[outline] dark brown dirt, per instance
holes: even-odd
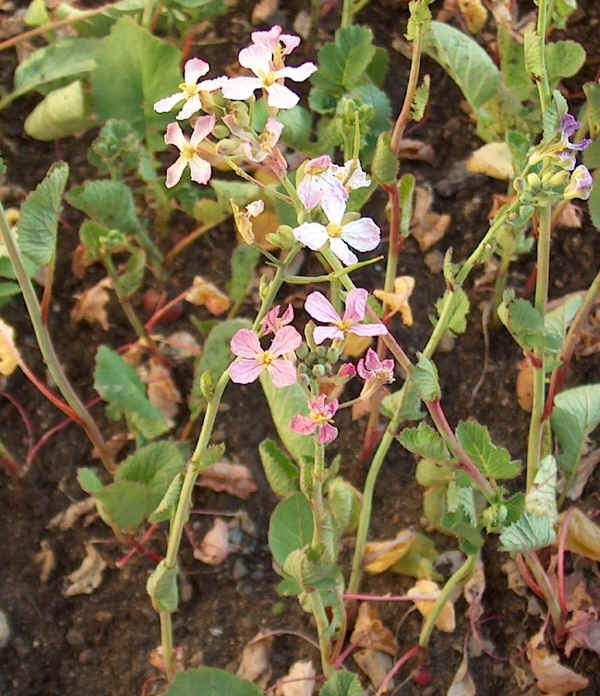
[[[12,633],[7,646],[0,650],[0,694],[27,696],[84,693],[88,696],[140,694],[145,680],[157,674],[148,662],[148,654],[159,642],[158,622],[144,589],[153,562],[137,556],[120,572],[113,565],[128,549],[109,543],[109,530],[99,521],[61,533],[45,528],[52,516],[83,496],[75,478],[77,467],[90,464],[90,447],[82,431],[72,423],[46,443],[25,480],[16,481],[0,473],[0,533],[4,541],[0,607],[8,616]],[[196,493],[196,508],[227,511],[246,510],[257,527],[257,538],[242,538],[242,551],[214,569],[198,563],[184,543],[182,570],[191,591],[174,620],[176,643],[184,646],[190,664],[226,667],[238,660],[243,646],[261,629],[291,629],[314,633],[308,618],[292,599],[283,599],[284,612],[275,617],[277,575],[273,572],[266,538],[269,516],[276,502],[262,474],[256,446],[271,432],[269,414],[258,387],[230,386],[225,396],[226,409],[216,426],[228,446],[228,454],[251,468],[260,490],[246,502],[202,489]],[[435,189],[435,210],[452,214],[451,230],[437,246],[442,252],[451,245],[458,260],[464,258],[485,231],[492,193],[503,193],[503,184],[480,178],[468,178],[447,189],[453,166],[480,145],[469,118],[458,107],[461,97],[453,82],[433,63],[425,59],[423,70],[432,75],[432,101],[428,120],[411,135],[433,145],[435,165],[409,162],[404,167]],[[475,399],[471,396],[482,370],[483,338],[477,305],[486,295],[470,290],[472,309],[470,326],[451,352],[436,355],[444,392],[444,406],[451,423],[473,416],[490,428],[494,442],[508,447],[514,457],[523,457],[529,417],[515,406],[514,390],[519,352],[504,330],[493,333],[489,372]],[[121,320],[119,307],[110,305],[111,332],[68,322],[74,294],[83,286],[69,271],[81,217],[67,208],[60,233],[58,278],[50,322],[57,350],[76,389],[86,400],[94,397],[92,373],[96,348],[101,342],[115,348],[131,340],[130,328]],[[35,142],[23,135],[22,122],[37,100],[28,96],[0,113],[0,133],[12,183],[31,191],[57,157],[70,162],[72,187],[93,174],[85,155],[94,133],[54,145]],[[500,657],[517,654],[541,622],[526,613],[526,601],[509,592],[500,565],[505,559],[491,539],[483,551],[487,582],[483,616],[494,618],[480,629]],[[420,525],[422,489],[414,483],[414,459],[395,444],[376,488],[371,538],[388,538],[404,527]],[[558,230],[552,245],[552,298],[587,286],[598,269],[600,238],[586,216],[582,230]],[[400,259],[399,273],[413,275],[418,280],[412,303],[416,324],[409,330],[396,322],[394,332],[411,358],[422,347],[430,332],[429,314],[443,289],[442,277],[429,272],[415,243],[409,240]],[[226,280],[229,257],[235,241],[231,226],[225,224],[191,247],[175,266],[172,289],[181,288],[199,270],[222,286]],[[395,694],[445,694],[458,666],[468,625],[464,601],[457,601],[458,630],[450,636],[435,632],[431,643],[431,686],[424,688],[407,683]],[[66,599],[62,595],[65,576],[81,564],[85,542],[93,540],[109,565],[102,584],[93,594]],[[18,372],[1,386],[20,401],[32,422],[35,441],[63,418]],[[469,663],[479,695],[521,694],[509,662],[484,656]],[[404,31],[406,12],[392,2],[374,2],[359,18],[374,29],[378,45],[387,45]],[[357,458],[362,428],[352,424],[346,411],[340,417],[342,473],[360,488],[367,471]],[[20,298],[3,308],[2,316],[17,329],[20,347],[29,366],[44,379],[45,372]],[[599,54],[600,9],[586,0],[580,20],[568,28],[567,36],[583,42],[590,56]],[[276,677],[301,656],[319,660],[313,649],[294,636],[278,636],[272,662]],[[401,654],[415,644],[421,621],[414,613],[400,623],[407,605],[380,607],[388,626],[397,627]],[[24,428],[8,400],[1,400],[2,440],[22,460],[28,450]],[[244,46],[250,29],[246,5],[218,24],[218,35],[230,37],[232,47]],[[409,62],[391,49],[391,70],[387,85],[396,111],[401,103]],[[386,574],[365,579],[364,592],[400,594],[413,583],[406,578]],[[585,696],[600,693],[600,678],[596,655],[579,652],[576,669],[591,678]],[[599,380],[598,358],[592,355],[575,363],[568,385]],[[45,539],[56,554],[57,567],[43,585],[33,559]],[[520,290],[535,263],[530,256],[512,266],[508,284]],[[231,45],[202,48],[202,55],[215,67],[234,60]],[[0,83],[9,86],[16,59],[11,51],[0,54]],[[566,84],[575,105],[582,83],[595,77],[595,64]],[[600,491],[598,475],[587,487],[581,507],[591,509]],[[367,288],[381,284],[381,267],[375,267],[360,278]],[[295,13],[287,4],[274,19],[290,30]],[[237,582],[232,576],[234,562],[241,557],[249,573]],[[335,29],[335,11],[322,23],[319,40]],[[211,518],[202,516],[193,523],[198,537],[209,528]],[[190,372],[176,375],[183,395],[190,389]],[[435,536],[441,550],[456,547],[451,537]],[[381,199],[369,211],[383,225]],[[165,536],[157,536],[151,548],[163,552]],[[189,312],[173,328],[190,329]],[[84,281],[87,288],[94,277],[92,270]],[[101,405],[93,413],[102,419]]]

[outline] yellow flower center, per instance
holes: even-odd
[[[198,91],[197,85],[193,85],[183,82],[179,84],[179,90],[183,92],[187,100],[188,99],[194,96]]]
[[[327,235],[331,238],[340,238],[342,235],[342,226],[335,223],[329,223],[326,228]]]
[[[335,323],[335,326],[341,330],[344,334],[347,334],[350,329],[351,329],[353,324],[352,320],[348,319],[349,320],[339,320],[339,321]]]
[[[181,151],[181,157],[187,161],[191,161],[194,157],[196,155],[196,151],[195,147],[190,144],[186,144]]]
[[[315,423],[320,424],[331,421],[328,417],[321,413],[315,411],[311,411],[309,415],[309,416]]]
[[[265,351],[258,355],[257,356],[257,360],[263,364],[264,366],[268,366],[272,364],[274,357],[269,351]]]
[[[270,72],[266,75],[263,71],[259,71],[258,74],[263,83],[264,87],[268,87],[272,85],[276,82],[277,78],[274,72]]]

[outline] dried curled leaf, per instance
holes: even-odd
[[[257,490],[257,486],[250,471],[246,466],[238,464],[233,464],[224,459],[217,462],[203,473],[198,480],[198,485],[210,488],[216,492],[220,492],[224,491],[232,495],[246,500],[251,494]]]
[[[429,251],[427,250],[443,238],[449,226],[451,219],[450,215],[446,214],[439,214],[431,211],[433,200],[433,194],[431,188],[418,186],[415,189],[415,195],[413,213],[411,224],[411,234],[417,241],[422,252]]]
[[[573,508],[570,513],[566,537],[565,546],[567,550],[594,561],[600,561],[600,527],[589,519],[580,509]]]
[[[367,602],[362,602],[359,609],[358,615],[350,641],[352,644],[367,648],[372,648],[389,654],[394,656],[398,650],[398,646],[393,632],[385,626],[381,620],[375,607]]]
[[[35,564],[39,566],[40,570],[40,582],[45,585],[50,575],[56,567],[56,556],[54,552],[47,541],[43,539],[40,543],[40,551],[34,555],[33,560]]]
[[[96,510],[96,501],[91,495],[68,506],[68,508],[54,516],[47,525],[47,529],[52,529],[57,528],[62,531],[66,531],[72,528],[75,523],[81,516],[86,515]]]
[[[172,379],[169,368],[156,358],[151,357],[147,366],[138,368],[138,373],[143,381],[148,385],[148,398],[152,405],[164,416],[172,427],[174,424],[174,420],[177,415],[178,409],[178,405],[182,400],[181,394]]]
[[[428,617],[434,607],[435,601],[441,593],[440,589],[436,583],[430,580],[422,579],[417,582],[406,594],[410,597],[414,597],[415,606],[425,619]],[[454,606],[452,601],[448,601],[444,606],[435,624],[438,629],[444,632],[453,632],[456,626]],[[431,597],[431,599],[422,599],[422,597]]]
[[[412,530],[402,530],[394,539],[377,542],[367,542],[363,559],[363,568],[369,573],[375,574],[383,572],[389,568],[407,553],[416,535]]]
[[[582,648],[593,651],[600,655],[600,622],[598,619],[598,613],[594,607],[587,611],[577,610],[573,613],[571,617],[565,626],[567,633],[567,640],[565,646],[565,654],[569,657],[575,648]]]
[[[353,653],[353,658],[356,662],[361,670],[366,674],[374,688],[379,689],[393,665],[393,659],[388,655],[375,649],[367,648],[368,649],[359,650]],[[378,693],[386,693],[395,686],[391,681],[383,691],[378,691]]]
[[[218,316],[222,314],[228,310],[231,304],[230,299],[220,290],[213,284],[207,281],[201,276],[195,276],[192,286],[186,295],[185,300],[193,304],[200,306],[204,305],[211,314]]]
[[[112,287],[112,280],[106,277],[90,288],[81,293],[76,293],[74,296],[77,301],[75,307],[72,309],[70,317],[73,322],[78,322],[84,320],[90,323],[99,323],[105,331],[109,329],[108,317],[106,307],[110,299],[110,294],[106,291]]]
[[[576,691],[586,688],[589,683],[588,679],[561,664],[558,655],[549,653],[544,645],[542,631],[540,631],[528,642],[527,653],[534,674],[537,680],[537,687],[542,692],[553,694],[566,694],[572,691]]]
[[[213,526],[205,536],[202,541],[199,547],[195,548],[193,554],[195,558],[209,565],[218,565],[226,559],[230,552],[228,536],[229,529],[227,524],[220,518],[216,518]]]
[[[514,176],[514,171],[512,163],[512,157],[508,145],[504,142],[492,142],[484,145],[472,153],[466,164],[468,170],[473,173],[486,175],[501,180],[511,180]]]
[[[316,683],[316,671],[310,659],[305,661],[298,661],[293,664],[287,675],[278,681],[277,686],[277,696],[312,696]]]
[[[413,323],[413,315],[408,301],[415,287],[415,279],[411,276],[399,276],[394,281],[394,291],[391,293],[376,289],[373,294],[384,303],[389,310],[388,318],[399,312],[403,323],[403,324],[410,327]]]
[[[242,679],[259,684],[263,689],[269,681],[272,672],[269,660],[273,642],[273,636],[259,632],[250,642],[245,645],[243,650],[240,664],[236,674]]]
[[[101,583],[103,579],[103,573],[107,565],[102,557],[91,543],[86,543],[85,547],[86,551],[86,556],[78,569],[66,577],[70,584],[63,590],[63,596],[69,597],[81,594],[91,594]]]
[[[14,342],[14,329],[0,318],[0,374],[7,376],[12,374],[21,361],[19,353]]]

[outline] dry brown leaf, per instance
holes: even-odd
[[[123,447],[129,442],[136,438],[135,436],[127,432],[121,432],[110,437],[105,444],[105,452],[115,459]],[[92,458],[101,459],[100,455],[97,449],[94,447],[92,451]],[[83,525],[87,527],[87,524]]]
[[[75,306],[72,310],[70,316],[72,321],[77,322],[84,320],[90,323],[96,322],[101,325],[104,330],[109,330],[108,316],[106,306],[110,299],[107,289],[112,288],[112,280],[106,277],[90,288],[81,293],[75,293],[74,296],[77,301]]]
[[[222,518],[216,518],[213,526],[205,536],[202,541],[199,547],[195,548],[193,554],[195,558],[209,565],[218,565],[224,561],[230,553],[230,549],[228,537],[229,528]]]
[[[415,200],[411,228],[411,233],[417,241],[422,252],[426,252],[445,235],[451,220],[450,216],[446,214],[441,215],[430,210],[433,202],[433,194],[430,187],[417,186],[415,190]]]
[[[509,558],[501,567],[501,570],[506,574],[508,587],[519,596],[525,597],[527,593],[527,585],[521,574],[515,561]]]
[[[260,631],[250,642],[246,644],[243,650],[240,664],[236,673],[241,679],[257,683],[263,690],[270,678],[272,672],[269,660],[273,642],[273,635],[266,636]]]
[[[512,157],[508,145],[504,142],[492,142],[484,145],[473,152],[466,164],[467,170],[473,173],[486,175],[501,180],[511,180],[514,176],[514,171],[512,163]]]
[[[88,250],[81,242],[73,252],[72,261],[72,271],[75,276],[80,279],[83,279],[86,269],[98,261],[97,259],[90,259],[87,254]]]
[[[71,504],[63,511],[54,516],[47,525],[48,529],[57,528],[62,531],[66,531],[72,528],[76,521],[83,515],[85,515],[96,510],[96,503],[94,498],[90,496]]]
[[[469,611],[469,617],[472,623],[476,623],[483,613],[482,603],[482,599],[486,586],[484,567],[482,562],[478,561],[474,572],[465,584],[463,591],[463,595],[470,608]]]
[[[589,683],[588,679],[560,663],[558,655],[549,653],[543,642],[542,628],[529,642],[527,648],[527,654],[534,674],[537,680],[537,686],[540,691],[555,694],[566,694],[572,691],[578,691],[587,687]]]
[[[7,376],[12,374],[21,361],[19,353],[14,342],[14,329],[0,318],[0,374]]]
[[[577,470],[566,497],[572,500],[576,500],[582,495],[584,488],[593,472],[600,461],[600,447],[581,458],[579,465],[577,466]]]
[[[472,678],[468,670],[468,659],[467,650],[465,649],[463,653],[463,658],[454,677],[446,696],[476,696],[476,689]]]
[[[555,223],[557,226],[571,228],[582,228],[583,213],[580,207],[568,201],[561,210],[556,219]]]
[[[350,641],[351,643],[364,648],[371,648],[382,651],[394,656],[398,650],[398,646],[393,632],[383,624],[375,607],[367,602],[362,602],[359,609],[358,615]]]
[[[185,300],[195,305],[201,306],[204,305],[210,313],[216,316],[224,313],[229,309],[231,302],[227,295],[226,295],[213,284],[207,281],[202,276],[195,276],[192,286],[186,295]]]
[[[56,567],[56,557],[54,552],[47,541],[43,539],[40,543],[41,550],[33,556],[34,563],[40,567],[40,582],[45,585],[50,575]]]
[[[201,355],[202,349],[192,334],[186,331],[179,331],[173,333],[166,337],[159,337],[159,341],[168,348],[169,354],[175,361],[181,361]]]
[[[389,655],[374,649],[367,648],[367,649],[358,650],[353,653],[353,658],[359,667],[367,676],[375,689],[380,687],[393,665],[393,660]],[[378,691],[378,693],[385,693],[392,689],[395,684],[391,681],[383,691]]]
[[[518,363],[518,370],[516,384],[516,390],[517,400],[520,407],[523,411],[530,413],[532,408],[534,387],[535,369],[528,359],[524,359]]]
[[[482,3],[482,0],[458,0],[459,9],[465,21],[468,31],[474,34],[478,34],[487,22],[488,14],[487,10]]]
[[[366,572],[373,574],[382,573],[393,565],[407,553],[416,535],[414,531],[410,530],[402,530],[394,539],[390,540],[370,542],[366,542],[363,560],[363,567]]]
[[[426,161],[430,164],[433,164],[434,156],[434,151],[431,145],[420,140],[408,138],[404,138],[399,142],[398,157],[401,159],[409,159]]]
[[[149,400],[152,404],[165,418],[172,428],[174,424],[174,420],[178,412],[178,405],[182,400],[181,394],[171,378],[171,374],[169,368],[156,358],[152,356],[148,362],[147,366],[138,368],[138,373],[140,377],[148,386],[147,394]]]
[[[400,313],[403,324],[410,327],[413,323],[413,315],[408,301],[415,287],[415,279],[411,276],[399,276],[394,281],[394,291],[390,293],[378,289],[374,290],[374,295],[384,303],[388,311],[387,316],[388,318]]]
[[[252,11],[251,18],[252,25],[257,25],[262,23],[266,23],[270,18],[279,8],[279,0],[260,0],[255,5]]]
[[[425,579],[420,579],[413,587],[409,589],[406,595],[410,597],[414,597],[415,606],[425,619],[428,617],[434,607],[435,601],[441,593],[440,589],[436,583]],[[444,632],[453,632],[456,626],[454,606],[452,601],[448,601],[444,606],[435,624],[438,629]],[[431,597],[431,599],[416,599],[416,597]]]
[[[163,673],[166,673],[166,667],[164,662],[162,646],[159,646],[152,650],[149,656],[149,662],[154,668]],[[175,672],[180,672],[185,670],[185,651],[182,646],[173,647],[173,652]]]
[[[198,485],[210,488],[216,492],[220,492],[224,491],[232,495],[246,500],[251,494],[257,490],[256,484],[248,467],[240,464],[233,464],[224,459],[217,462],[203,473],[198,480]]]
[[[600,561],[600,527],[589,519],[582,511],[576,508],[572,508],[569,516],[568,527],[565,543],[565,548],[570,551],[584,557],[594,561]],[[564,519],[564,513],[560,519]]]
[[[70,584],[63,590],[63,596],[69,597],[81,594],[91,594],[101,583],[103,579],[103,573],[107,565],[92,543],[85,543],[86,555],[79,568],[66,577]]]
[[[598,619],[598,614],[594,607],[587,611],[577,610],[573,613],[571,617],[565,626],[568,633],[565,648],[565,654],[570,657],[572,650],[576,648],[582,648],[593,651],[600,655],[600,622]]]
[[[310,659],[305,661],[298,661],[293,664],[287,675],[278,681],[277,686],[277,696],[312,696],[316,683],[316,671]]]

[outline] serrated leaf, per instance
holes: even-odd
[[[384,184],[389,184],[395,182],[399,171],[399,162],[395,152],[391,149],[391,132],[381,132],[376,143],[375,151],[371,165],[371,173],[375,180]]]
[[[62,197],[69,173],[69,166],[63,162],[58,162],[51,167],[44,179],[28,197],[22,207],[17,231],[18,245],[22,254],[36,267],[42,266],[50,262],[55,252],[58,222],[62,204]]]
[[[234,303],[241,302],[245,297],[254,276],[256,266],[260,258],[260,252],[256,247],[246,244],[240,244],[234,251],[231,260],[231,278],[228,284],[226,290],[230,298]]]
[[[541,315],[531,303],[521,298],[516,300],[513,293],[507,291],[503,302],[498,309],[498,316],[522,348],[526,350],[532,350],[539,347],[543,348],[549,353],[555,354],[560,350],[562,339],[561,334],[553,332],[553,326],[546,327]]]
[[[550,142],[558,133],[561,121],[568,111],[568,105],[565,99],[558,90],[554,90],[552,94],[552,100],[544,112],[543,121],[543,136],[542,143],[545,144]]]
[[[176,91],[181,79],[180,65],[181,53],[175,46],[154,36],[146,29],[127,17],[122,17],[114,25],[109,36],[103,39],[97,54],[97,66],[92,78],[92,88],[98,117],[102,122],[114,117],[127,121],[146,142],[152,151],[165,148],[162,132],[172,118],[171,114],[158,114],[153,107],[154,103],[161,98]]]
[[[221,443],[221,444],[209,446],[201,453],[199,457],[193,457],[190,461],[190,466],[194,467],[198,473],[204,472],[215,464],[218,460],[222,458],[225,452],[225,445]]]
[[[399,442],[408,450],[423,457],[439,461],[447,461],[450,459],[447,447],[440,435],[425,423],[421,422],[417,427],[405,428],[398,437]]]
[[[127,121],[116,119],[110,119],[101,129],[97,137],[88,150],[88,159],[98,170],[100,174],[108,174],[113,178],[119,178],[125,173],[138,167],[143,156],[142,145],[140,137]]]
[[[118,278],[119,291],[123,297],[129,297],[138,291],[143,281],[146,261],[146,252],[142,249],[137,249],[132,253],[127,262],[124,272]]]
[[[129,423],[147,439],[154,439],[169,430],[170,426],[164,417],[150,402],[147,397],[144,385],[133,367],[127,363],[115,352],[105,346],[100,346],[96,356],[96,364],[94,385],[101,397],[111,405],[126,413]]]
[[[263,692],[255,685],[250,682],[242,680],[229,672],[214,668],[203,667],[179,672],[164,696],[262,696]]]
[[[423,119],[429,101],[430,85],[430,75],[426,74],[423,78],[421,85],[415,90],[413,101],[411,105],[411,117],[413,121],[418,122]]]
[[[173,516],[178,503],[183,483],[184,474],[180,472],[172,480],[166,492],[158,505],[148,518],[148,521],[152,523],[158,523],[170,520]]]
[[[448,331],[455,335],[464,333],[466,329],[467,323],[466,319],[470,310],[470,303],[467,295],[461,288],[456,287],[454,291],[452,314],[449,320],[448,327]],[[439,316],[449,293],[447,289],[443,296],[438,299],[435,306]]]
[[[523,32],[523,41],[525,68],[528,74],[535,78],[542,79],[544,72],[544,43],[542,37],[539,36],[534,28],[530,26]]]
[[[318,696],[364,696],[365,694],[357,675],[344,670],[340,670],[334,672],[323,685]]]
[[[503,550],[514,553],[531,551],[545,547],[554,543],[556,538],[553,526],[548,517],[540,517],[526,512],[518,521],[506,527],[500,535],[500,540]]]
[[[433,401],[441,397],[441,391],[437,369],[434,363],[420,352],[418,361],[412,372],[412,381],[420,397],[425,401]]]
[[[553,525],[557,522],[558,516],[556,498],[557,472],[556,459],[551,455],[547,455],[540,463],[532,486],[525,496],[525,508],[527,512],[540,517],[547,517]]]
[[[337,30],[334,43],[326,43],[319,52],[318,59],[318,70],[311,77],[312,84],[333,95],[341,94],[343,88],[349,89],[353,87],[361,76],[367,69],[375,54],[375,48],[373,44],[373,33],[369,28],[354,25]]]
[[[108,229],[116,229],[126,234],[136,234],[141,228],[141,224],[137,215],[133,195],[129,186],[120,181],[102,180],[87,181],[81,186],[76,187],[67,192],[66,199],[69,204]]]
[[[25,132],[32,138],[46,142],[60,139],[85,132],[96,123],[82,83],[79,79],[67,85],[54,89],[38,104],[25,120],[24,127]]]
[[[571,388],[560,393],[555,397],[554,406],[551,416],[551,427],[560,444],[562,452],[558,457],[558,463],[562,471],[570,475],[578,464],[586,439],[597,427],[600,423],[600,383]]]
[[[579,43],[569,40],[547,44],[545,47],[545,58],[548,80],[552,89],[560,79],[575,76],[585,63],[586,53],[584,49]]]
[[[275,561],[282,567],[288,556],[294,551],[303,548],[312,542],[313,532],[313,516],[310,504],[302,493],[296,493],[278,504],[271,517],[268,534],[270,550]]]
[[[280,139],[286,145],[294,149],[301,150],[309,144],[312,127],[312,114],[304,107],[298,105],[290,109],[282,110],[277,114],[277,119],[284,127]]]
[[[299,469],[287,457],[279,448],[273,440],[265,439],[259,444],[259,452],[265,475],[270,486],[274,493],[281,498],[286,498],[298,491],[299,481]]]
[[[368,147],[372,148],[376,145],[376,140],[381,133],[390,129],[392,112],[390,100],[385,92],[374,85],[366,84],[354,87],[347,95],[365,106],[371,106],[374,111],[374,115],[368,124],[368,135],[366,139]]]
[[[500,73],[488,54],[475,40],[462,32],[447,24],[434,21],[426,38],[426,52],[443,67],[457,84],[472,107],[477,109],[493,98],[500,87]]]
[[[456,435],[463,449],[477,467],[485,476],[500,480],[514,478],[520,474],[520,462],[511,459],[510,453],[504,448],[495,446],[492,442],[487,428],[476,422],[461,421],[456,428]]]

